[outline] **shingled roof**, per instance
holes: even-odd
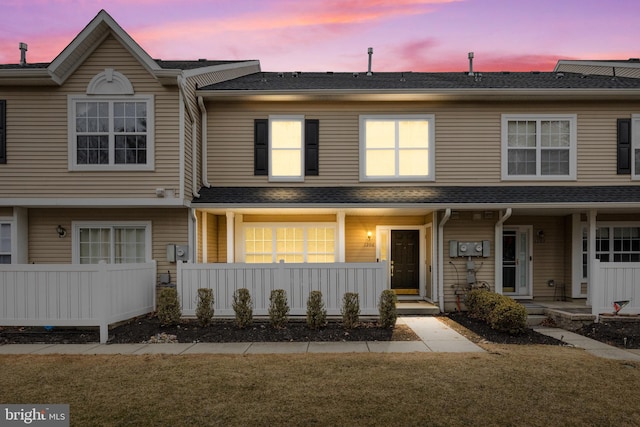
[[[204,59],[192,60],[165,60],[155,59],[154,61],[163,69],[168,69],[189,70],[213,66],[245,62],[247,61],[233,60],[208,60]],[[40,62],[38,63],[28,63],[24,65],[18,64],[0,64],[0,69],[45,69],[51,64],[47,62]]]
[[[221,206],[248,206],[257,207],[272,206],[293,207],[303,205],[309,206],[338,205],[368,207],[366,206],[429,205],[436,207],[446,207],[450,205],[534,205],[595,205],[608,203],[640,205],[640,186],[632,186],[414,186],[304,187],[220,187],[200,188],[200,198],[193,199],[192,203],[198,205],[203,204]]]
[[[636,89],[640,88],[640,79],[558,72],[505,72],[475,73],[472,77],[466,72],[441,72],[437,73],[417,72],[386,72],[367,74],[366,72],[354,73],[272,72],[260,72],[199,88],[203,91],[285,91],[308,90],[325,90],[420,89]]]

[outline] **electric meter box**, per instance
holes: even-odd
[[[184,262],[188,261],[188,246],[182,245],[168,244],[166,248],[167,248],[167,261],[170,262],[182,261]]]
[[[450,251],[450,258],[461,257],[485,257],[485,258],[490,256],[490,242],[486,240],[478,242],[463,242],[452,240],[449,241]]]

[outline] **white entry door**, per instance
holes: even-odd
[[[503,231],[503,248],[502,261],[503,293],[508,295],[519,296],[532,296],[531,290],[532,274],[532,267],[531,230],[531,226],[522,226],[518,227],[505,227]]]

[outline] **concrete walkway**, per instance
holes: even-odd
[[[598,357],[610,359],[640,361],[640,350],[632,349],[627,350],[618,348],[563,329],[546,327],[534,327],[533,329],[539,333],[555,338],[573,346],[584,349],[588,352]]]
[[[407,325],[420,337],[421,341],[336,342],[278,342],[210,343],[143,344],[18,344],[0,345],[0,354],[133,354],[284,354],[307,353],[367,353],[450,352],[481,352],[485,351],[434,317],[400,317],[397,322]]]

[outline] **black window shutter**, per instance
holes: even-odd
[[[631,174],[631,119],[617,119],[617,174]]]
[[[0,164],[4,164],[7,162],[6,151],[6,100],[0,100]]]
[[[254,119],[254,175],[268,175],[268,119]]]
[[[315,176],[319,175],[319,120],[315,119],[307,119],[305,122],[305,176]]]

